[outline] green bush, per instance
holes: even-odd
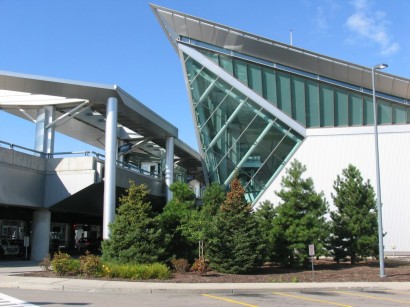
[[[105,263],[102,267],[102,274],[107,277],[114,278],[129,279],[136,280],[159,279],[166,279],[170,278],[171,274],[170,270],[166,265],[158,263],[150,264],[121,264]]]
[[[168,279],[171,277],[171,273],[169,269],[166,265],[159,263],[154,263],[149,265],[152,271],[152,275],[151,278],[156,279],[162,279],[160,280]]]
[[[81,256],[80,259],[80,270],[83,275],[88,276],[94,276],[96,277],[102,275],[103,267],[100,257],[99,257],[95,255],[91,254],[87,251],[85,256]]]
[[[80,261],[76,259],[72,259],[68,254],[59,252],[55,254],[53,259],[51,263],[53,271],[58,275],[76,275],[80,273]]]

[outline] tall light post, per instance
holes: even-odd
[[[373,103],[374,125],[375,151],[376,171],[376,190],[378,217],[378,227],[379,249],[380,275],[380,277],[385,277],[384,258],[383,233],[382,218],[382,208],[381,195],[380,178],[379,155],[378,137],[377,118],[377,109],[375,89],[375,69],[380,70],[389,66],[386,64],[379,64],[372,67],[372,81]]]

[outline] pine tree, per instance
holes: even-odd
[[[244,195],[245,192],[239,180],[236,177],[231,183],[230,192],[227,193],[226,199],[217,212],[206,252],[211,267],[217,271],[227,273],[245,273],[254,270],[260,261],[260,253],[263,247],[255,219],[251,207],[246,201]]]
[[[377,211],[375,195],[373,188],[368,180],[364,182],[360,172],[355,166],[351,165],[342,171],[342,176],[338,175],[336,180],[333,185],[335,192],[332,196],[336,210],[331,212],[332,228],[331,245],[334,257],[336,261],[349,257],[352,264],[357,262],[363,257],[374,256],[378,256],[378,236]]]
[[[258,209],[254,213],[258,226],[262,238],[264,243],[265,247],[264,251],[262,252],[264,261],[273,261],[274,257],[274,246],[275,242],[273,232],[274,224],[274,220],[277,214],[273,204],[269,201],[264,201]]]
[[[326,221],[325,216],[328,211],[327,204],[322,193],[315,192],[314,185],[311,178],[303,179],[302,176],[307,168],[295,159],[286,171],[286,176],[283,177],[281,183],[282,189],[276,194],[282,199],[282,203],[276,207],[277,216],[274,221],[275,253],[276,260],[285,265],[293,267],[307,266],[309,263],[308,245],[315,244],[316,257],[325,254],[325,242],[328,236],[328,224]]]
[[[122,196],[119,201],[120,205],[113,223],[109,225],[111,232],[110,238],[102,243],[103,260],[106,261],[121,263],[152,263],[157,261],[164,250],[161,231],[160,231],[158,222],[153,213],[150,202],[147,199],[149,191],[146,185],[137,185],[132,181],[130,181],[130,186],[125,195]]]

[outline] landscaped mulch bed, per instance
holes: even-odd
[[[298,282],[375,282],[385,281],[388,282],[396,281],[410,281],[410,261],[396,260],[385,260],[385,278],[380,278],[379,261],[373,260],[353,265],[349,263],[342,263],[338,264],[329,260],[321,260],[315,262],[314,269],[314,275],[311,268],[307,269],[295,270],[279,267],[265,266],[259,269],[253,274],[235,275],[237,274],[222,274],[214,272],[209,272],[203,275],[199,275],[194,273],[174,273],[171,282],[185,282],[190,283],[207,282],[222,283],[226,282],[241,283],[265,283]]]
[[[323,260],[315,261],[314,266],[314,277],[311,268],[307,269],[295,270],[281,267],[265,265],[252,274],[224,274],[211,271],[204,274],[200,274],[191,272],[181,273],[176,272],[172,274],[172,278],[168,280],[154,280],[160,282],[189,283],[272,283],[295,282],[394,282],[410,281],[410,260],[406,258],[385,259],[385,269],[386,277],[380,278],[379,260],[372,260],[353,265],[346,262],[338,264],[331,260]],[[24,274],[27,276],[52,277],[58,277],[52,272],[32,272]],[[71,278],[83,278],[77,276]]]

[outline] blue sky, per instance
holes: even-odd
[[[180,62],[146,1],[140,0],[38,0],[34,1],[14,0],[0,0],[0,70],[73,80],[107,84],[117,84],[179,129],[179,137],[196,150],[197,144]],[[410,21],[408,17],[410,10],[410,1],[356,0],[352,1],[322,0],[294,0],[290,1],[270,0],[158,0],[153,3],[285,43],[290,43],[290,29],[293,34],[293,45],[301,48],[365,66],[372,66],[381,62],[390,64],[386,72],[410,78],[410,42],[409,37]],[[34,125],[0,111],[0,140],[10,142],[31,148],[34,148]],[[56,140],[55,151],[80,150],[91,149],[87,145],[72,141],[59,135]]]

